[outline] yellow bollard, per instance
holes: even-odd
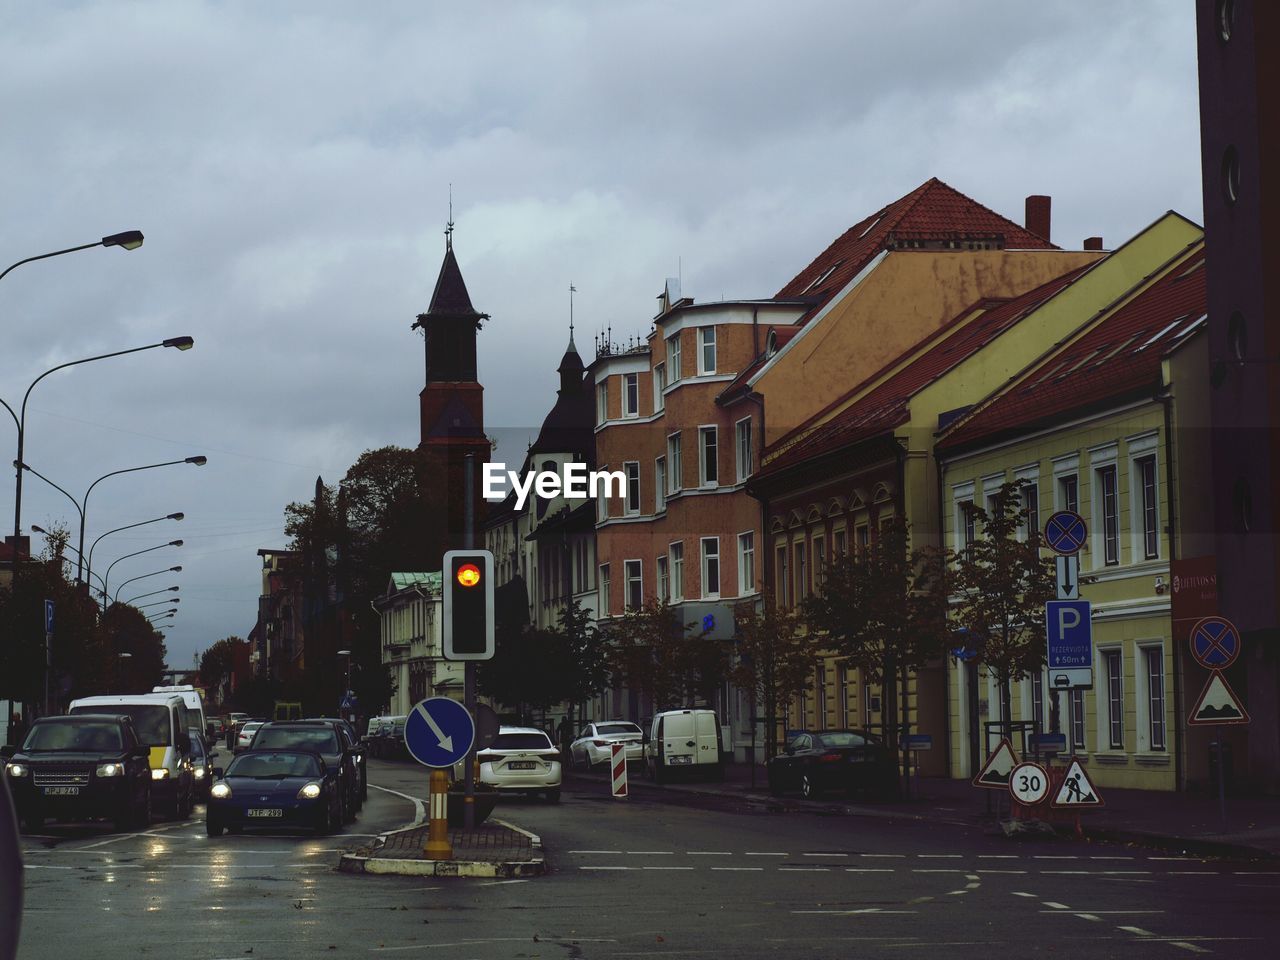
[[[448,832],[448,799],[449,777],[445,770],[433,770],[430,775],[428,821],[429,825],[427,841],[423,849],[425,858],[431,860],[449,860],[454,858]]]

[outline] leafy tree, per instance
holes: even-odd
[[[199,665],[199,674],[200,682],[209,692],[212,700],[220,704],[229,692],[237,650],[245,641],[236,636],[230,636],[216,642],[202,653]]]
[[[707,638],[705,632],[690,635],[690,629],[700,626],[695,622],[682,624],[675,609],[664,600],[649,599],[642,607],[630,610],[607,628],[609,667],[615,681],[649,695],[657,709],[681,705],[695,697],[709,702],[728,674],[728,651],[725,645]]]
[[[1045,603],[1055,596],[1053,560],[1041,556],[1041,536],[1038,530],[1028,530],[1025,541],[1018,536],[1027,523],[1027,511],[1022,506],[1018,484],[1005,483],[992,498],[989,511],[975,504],[971,508],[982,535],[956,557],[953,587],[952,619],[959,627],[967,628],[986,665],[995,675],[1001,693],[1000,720],[1009,721],[1010,684],[1044,665],[1046,640],[1043,629]]]
[[[775,755],[777,719],[789,702],[809,689],[813,681],[813,669],[818,650],[815,634],[806,629],[797,612],[777,607],[771,594],[766,594],[759,610],[754,603],[740,603],[735,608],[735,640],[737,661],[730,673],[731,682],[750,694],[755,713],[763,709],[768,733],[765,740],[766,760]]]
[[[607,639],[596,626],[590,614],[584,610],[574,597],[560,610],[557,637],[559,642],[563,675],[562,699],[568,704],[567,720],[569,729],[576,729],[576,708],[608,686],[610,678],[609,661],[609,647]],[[561,746],[567,748],[567,742]]]

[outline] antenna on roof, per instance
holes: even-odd
[[[577,291],[572,281],[569,285],[569,306],[570,348],[574,348],[574,313],[573,315],[574,299],[573,295]]]
[[[449,198],[448,202],[449,210],[449,215],[445,230],[446,242],[446,250],[451,249],[451,238],[454,227],[452,208],[452,185],[450,181],[449,186]]]

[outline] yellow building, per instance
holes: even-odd
[[[996,392],[940,432],[937,445],[945,542],[957,551],[983,533],[969,517],[970,504],[983,505],[1006,481],[1023,484],[1025,504],[1038,528],[1053,510],[1074,510],[1087,521],[1090,539],[1080,555],[1081,597],[1093,604],[1094,686],[1054,695],[1044,670],[1014,685],[1011,720],[1038,720],[1044,730],[1059,728],[1097,786],[1173,789],[1186,781],[1185,695],[1184,651],[1173,643],[1170,615],[1170,559],[1177,556],[1175,521],[1181,464],[1191,462],[1171,431],[1181,392],[1174,369],[1195,370],[1196,352],[1203,354],[1205,305],[1203,237],[1195,235],[1100,313],[1063,319],[1068,334]],[[1000,719],[995,681],[978,662],[952,664],[947,685],[950,771],[953,777],[971,777],[992,745],[986,723]],[[1180,223],[1168,236],[1200,232],[1172,214],[1156,225]]]

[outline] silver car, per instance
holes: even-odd
[[[587,724],[570,746],[570,757],[573,767],[585,769],[599,763],[611,762],[613,742],[625,742],[625,753],[627,761],[641,761],[643,757],[643,732],[639,726],[628,721],[613,720]]]
[[[238,753],[248,749],[253,739],[256,732],[265,722],[261,720],[250,720],[239,725],[236,732],[236,740],[233,752]]]
[[[528,727],[502,726],[493,742],[476,756],[480,766],[480,782],[503,792],[543,793],[549,802],[559,803],[561,791],[561,769],[560,754],[544,731]]]

